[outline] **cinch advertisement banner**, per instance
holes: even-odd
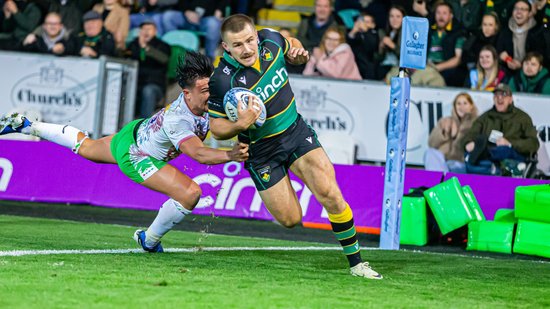
[[[408,16],[403,18],[400,57],[400,67],[403,68],[424,69],[426,65],[427,47],[429,24],[427,18],[410,17]]]

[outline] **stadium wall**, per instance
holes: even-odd
[[[39,142],[0,140],[0,199],[21,201],[84,204],[106,207],[139,209],[156,211],[165,200],[165,196],[134,183],[121,173],[116,165],[93,163],[73,154],[70,150],[46,141]],[[203,195],[194,213],[200,215],[212,215],[267,220],[273,219],[263,204],[248,174],[240,163],[231,162],[223,165],[211,166],[201,165],[182,155],[171,163],[199,183],[203,191]],[[335,165],[336,176],[345,197],[353,209],[358,231],[378,235],[380,228],[383,193],[384,168],[379,166],[345,165]],[[497,209],[504,208],[514,208],[514,192],[516,186],[549,183],[548,181],[499,177],[491,176],[446,174],[415,169],[407,169],[405,179],[405,193],[411,188],[422,186],[433,186],[452,176],[457,176],[462,185],[470,185],[487,219],[492,219]],[[298,194],[304,216],[304,225],[309,227],[326,228],[329,224],[326,213],[300,180],[291,174],[292,183]]]

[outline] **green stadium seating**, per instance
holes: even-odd
[[[442,234],[446,234],[467,224],[474,219],[472,212],[468,203],[463,193],[460,183],[456,177],[452,177],[452,178],[429,189],[424,192],[424,196],[433,213]]]
[[[170,81],[175,80],[176,76],[176,69],[179,61],[184,59],[186,53],[186,49],[180,46],[176,45],[172,45],[171,48],[171,55],[169,60],[167,72],[167,76]]]
[[[344,24],[347,29],[352,29],[354,25],[355,19],[356,17],[360,15],[360,11],[355,9],[345,9],[338,11],[338,15],[342,20]]]
[[[538,222],[520,219],[518,220],[518,224],[516,232],[516,236],[512,252],[517,253],[540,256],[550,258],[550,223]]]
[[[164,34],[162,37],[163,41],[171,46],[179,46],[187,50],[198,51],[200,42],[197,34],[191,31],[183,30],[175,30]]]
[[[511,254],[512,250],[512,244],[514,228],[514,223],[507,222],[487,221],[473,221],[468,224],[468,240],[466,249],[468,250],[487,251]]]
[[[517,218],[522,219],[550,223],[550,185],[544,184],[545,185],[522,186],[518,186],[515,191],[515,214]]]
[[[428,244],[427,221],[427,215],[426,202],[424,197],[412,197],[404,196],[402,202],[400,232],[400,244],[422,246]]]
[[[462,191],[467,201],[473,216],[474,216],[474,220],[479,221],[485,221],[486,219],[480,206],[470,186],[462,186]]]

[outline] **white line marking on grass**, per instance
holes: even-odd
[[[341,247],[337,246],[322,246],[291,247],[269,246],[267,247],[202,247],[180,248],[165,248],[164,251],[168,253],[184,253],[238,251],[342,251]],[[24,250],[0,251],[0,257],[9,256],[48,255],[92,254],[127,254],[131,253],[136,254],[148,253],[140,249],[79,249],[75,250]],[[419,254],[437,255],[468,258],[481,259],[507,260],[504,255],[502,259],[497,257],[473,255],[454,253],[447,253],[405,249],[401,249],[398,251]],[[516,259],[516,261],[520,261],[547,264],[550,264],[550,261],[542,260],[536,260]],[[377,247],[360,247],[364,251],[373,251],[382,250]]]
[[[329,251],[342,250],[341,247],[278,247],[275,246],[271,247],[204,247],[182,248],[165,248],[164,251],[170,253],[192,253],[204,251],[205,252],[230,251]],[[96,249],[86,250],[82,250],[24,250],[0,251],[0,256],[15,256],[38,255],[53,255],[76,254],[117,254],[140,253],[147,253],[140,249]],[[371,250],[367,248],[361,248],[365,250]]]

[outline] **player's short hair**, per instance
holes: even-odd
[[[221,31],[222,41],[224,38],[224,34],[228,32],[236,33],[244,30],[247,25],[252,26],[250,27],[255,28],[253,20],[249,16],[242,14],[236,14],[228,17],[222,22],[220,33]]]
[[[201,54],[193,51],[188,51],[184,57],[180,57],[178,63],[176,70],[176,76],[178,83],[181,88],[193,88],[195,84],[198,79],[206,78],[210,77],[213,71],[213,66],[210,60],[207,56]]]

